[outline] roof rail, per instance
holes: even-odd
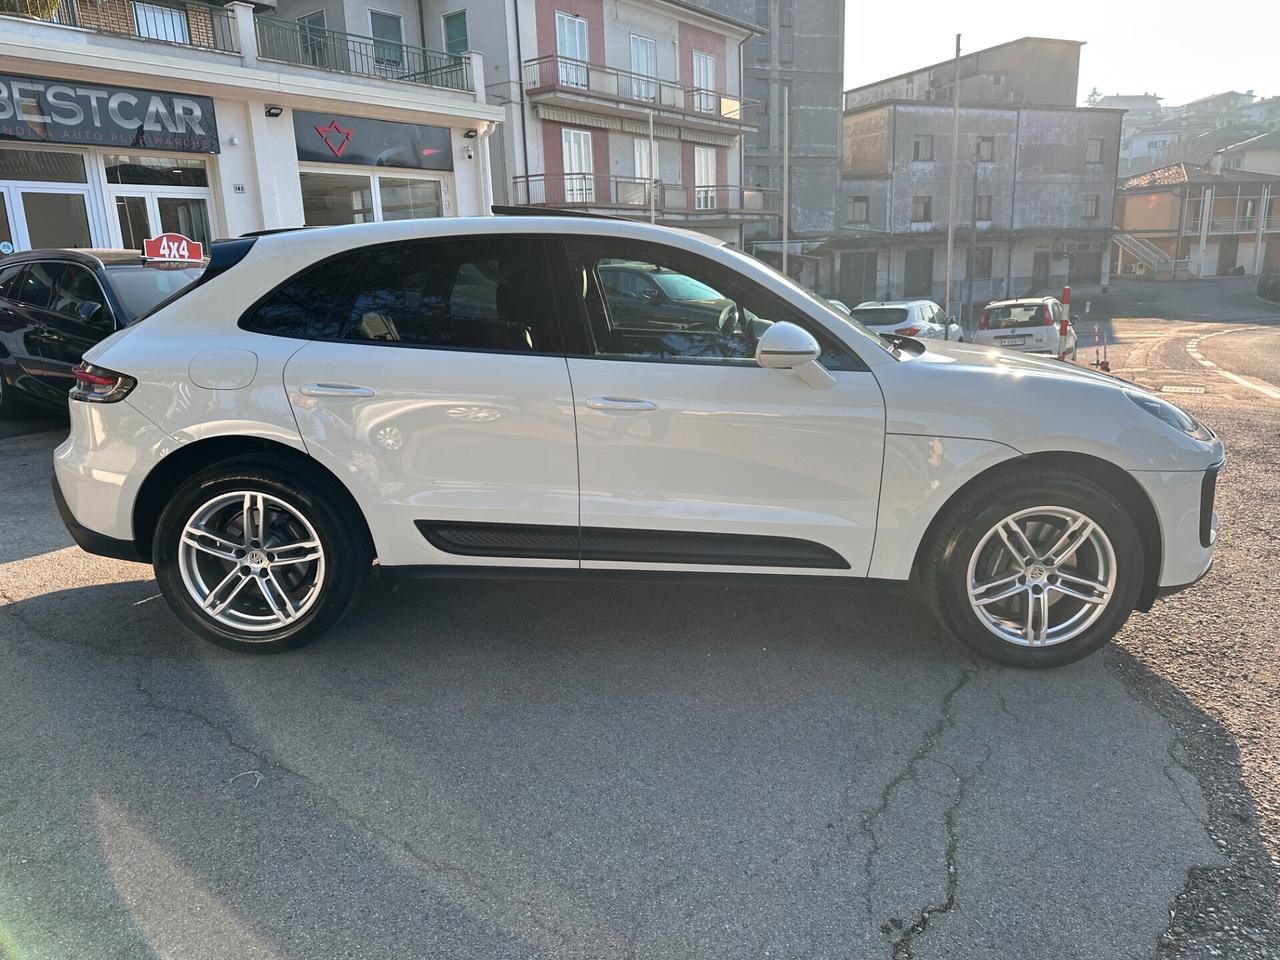
[[[499,216],[539,216],[572,217],[590,219],[600,219],[614,221],[622,221],[628,218],[605,214],[591,213],[560,208],[525,205],[502,205],[496,204],[491,207],[492,214]]]
[[[235,239],[254,238],[276,234],[311,229],[309,226],[301,225],[296,226],[271,228],[253,231],[244,232]]]

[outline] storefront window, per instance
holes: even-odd
[[[33,249],[87,247],[92,245],[85,195],[81,193],[44,193],[23,191],[22,201],[30,244]]]
[[[203,199],[173,197],[158,197],[157,202],[162,232],[174,232],[208,245],[211,239],[208,218],[208,207]]]
[[[87,183],[83,156],[72,153],[1,148],[0,153],[0,180],[19,181],[37,181],[55,183]]]
[[[378,177],[379,183],[382,216],[382,220],[398,220],[442,216],[442,193],[439,181],[402,178]]]
[[[115,202],[122,238],[122,246],[127,249],[143,250],[143,241],[150,236],[149,221],[146,198],[141,196],[116,196]]]
[[[178,187],[205,187],[209,185],[206,165],[203,160],[198,159],[132,155],[106,155],[105,160],[107,183],[113,184],[169,186]]]
[[[9,220],[6,198],[4,194],[0,192],[0,256],[14,252],[15,246]]]
[[[375,221],[371,187],[369,177],[304,172],[300,174],[304,209],[304,223],[309,226],[320,226],[370,222]]]

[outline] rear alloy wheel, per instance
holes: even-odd
[[[1107,490],[1087,479],[1028,470],[1012,472],[968,494],[952,508],[948,520],[935,538],[922,573],[933,608],[945,627],[979,655],[1010,665],[1028,667],[1056,666],[1080,659],[1107,642],[1119,629],[1135,606],[1145,566],[1139,533],[1128,513]]]
[[[156,576],[164,596],[179,617],[199,635],[233,649],[265,653],[299,646],[320,635],[350,607],[367,578],[371,561],[367,550],[352,532],[361,528],[332,497],[267,468],[214,469],[194,478],[177,491],[158,523],[155,545]]]

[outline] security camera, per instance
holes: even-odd
[[[474,160],[474,149],[469,143],[463,146],[463,157],[467,160]]]

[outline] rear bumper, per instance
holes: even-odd
[[[79,547],[86,552],[112,558],[137,562],[145,562],[134,541],[116,539],[92,530],[77,521],[67,502],[56,474],[51,479],[54,498],[61,520]]]

